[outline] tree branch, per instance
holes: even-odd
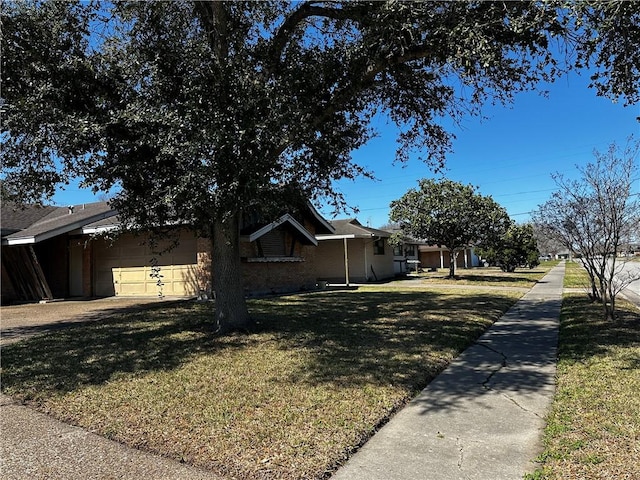
[[[224,2],[201,0],[196,0],[194,4],[196,12],[200,19],[206,31],[208,42],[220,64],[224,63],[228,56],[228,16],[224,6]]]
[[[282,52],[290,40],[292,35],[295,31],[303,22],[312,17],[319,17],[328,18],[336,20],[350,20],[355,21],[367,14],[370,10],[369,6],[363,5],[352,6],[340,8],[331,8],[321,5],[322,2],[310,0],[303,3],[286,18],[274,36],[271,52],[272,65],[277,65],[281,59]]]

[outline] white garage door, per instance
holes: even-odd
[[[105,240],[99,240],[94,243],[94,291],[96,296],[157,296],[160,292],[164,295],[188,296],[195,295],[198,290],[197,248],[196,239],[193,235],[182,234],[178,245],[173,249],[160,255],[154,255],[148,246],[142,244],[143,238],[130,235],[123,235],[112,244]],[[155,256],[157,260],[158,272],[162,286],[158,286],[158,278],[152,277],[152,260]]]

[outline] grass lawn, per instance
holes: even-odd
[[[586,270],[579,261],[566,261],[565,275],[564,280],[564,288],[584,288],[585,293],[590,291],[590,281]]]
[[[552,261],[544,261],[537,267],[533,269],[523,268],[519,268],[513,273],[508,273],[502,272],[498,267],[475,267],[470,269],[456,268],[456,275],[454,279],[448,279],[449,269],[439,269],[435,272],[426,272],[419,274],[423,281],[428,284],[484,285],[491,286],[518,287],[530,288],[548,272],[551,268],[560,262],[556,260]]]
[[[601,309],[596,307],[582,294],[571,294],[564,297],[561,317],[557,389],[551,411],[548,416],[544,439],[545,451],[540,457],[541,467],[527,479],[640,479],[640,373],[640,312],[637,307],[621,300],[617,303],[619,318],[616,323],[601,320]],[[574,286],[584,271],[581,266],[567,262],[568,285]]]
[[[467,291],[437,290],[388,290],[375,286],[351,291],[328,291],[249,301],[249,309],[258,321],[258,331],[252,334],[215,337],[210,334],[211,304],[186,303],[116,316],[103,321],[70,328],[2,347],[2,390],[51,415],[130,445],[192,463],[233,478],[325,478],[399,408],[419,391],[456,356],[517,300],[521,292],[475,289]]]

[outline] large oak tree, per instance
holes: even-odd
[[[118,190],[112,202],[125,221],[144,227],[185,221],[213,239],[217,327],[222,331],[251,326],[241,289],[238,222],[242,213],[287,199],[273,188],[284,185],[312,199],[342,204],[343,198],[331,188],[333,180],[371,174],[352,162],[349,153],[372,137],[370,118],[382,113],[401,126],[397,158],[404,161],[417,146],[432,167],[442,165],[452,136],[443,129],[439,120],[477,113],[485,102],[509,102],[517,91],[534,88],[538,81],[554,77],[559,67],[551,55],[553,39],[563,39],[578,48],[580,62],[601,64],[609,95],[638,98],[631,85],[638,77],[637,50],[617,44],[621,25],[637,36],[637,7],[625,7],[624,13],[587,4],[575,10],[561,10],[547,2],[351,2],[329,1],[273,2],[84,2],[26,1],[2,4],[2,154],[4,183],[24,201],[43,201],[51,196],[56,186],[77,178],[97,191]],[[623,72],[613,59],[629,59]]]

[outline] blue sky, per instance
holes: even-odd
[[[531,211],[548,199],[556,186],[550,174],[559,172],[571,177],[579,174],[576,165],[584,165],[594,159],[593,149],[603,152],[614,142],[624,147],[630,134],[640,140],[640,124],[636,119],[640,114],[640,105],[625,107],[608,99],[597,97],[594,90],[588,88],[588,79],[574,73],[542,87],[549,91],[547,98],[535,92],[517,94],[514,105],[487,107],[484,112],[488,119],[467,118],[460,127],[452,129],[457,137],[453,145],[453,152],[448,156],[445,175],[452,180],[477,186],[481,194],[490,195],[518,222],[527,222]],[[382,135],[352,155],[356,161],[373,170],[379,181],[363,180],[339,183],[340,189],[352,205],[360,209],[356,216],[362,224],[378,227],[388,222],[389,203],[417,185],[418,178],[439,178],[419,161],[412,161],[405,167],[392,165],[395,148],[393,127],[381,125]],[[634,193],[640,193],[640,178],[634,182]],[[321,212],[332,219],[330,208]]]
[[[577,175],[576,165],[584,165],[593,159],[594,149],[604,152],[612,142],[623,146],[631,134],[640,140],[640,124],[636,119],[640,114],[640,105],[625,107],[608,99],[597,97],[594,90],[587,88],[589,79],[574,73],[560,79],[553,84],[541,86],[549,91],[548,98],[533,92],[517,94],[514,105],[487,107],[483,112],[489,119],[467,118],[460,127],[452,128],[457,137],[453,145],[453,152],[448,156],[445,175],[452,180],[477,186],[481,194],[490,195],[503,206],[514,220],[525,223],[529,218],[529,213],[548,199],[555,185],[550,175],[557,171],[569,176]],[[396,132],[394,127],[380,120],[380,125],[374,125],[381,135],[353,154],[354,160],[374,172],[378,180],[363,179],[339,182],[337,186],[352,207],[358,208],[359,212],[342,214],[335,218],[357,217],[363,224],[378,227],[388,222],[389,203],[417,185],[418,178],[439,177],[416,159],[405,165],[393,165]],[[54,203],[61,205],[76,204],[99,200],[89,191],[72,186],[54,195]],[[334,219],[330,208],[316,205],[327,219]],[[634,183],[634,193],[640,193],[640,178]]]

